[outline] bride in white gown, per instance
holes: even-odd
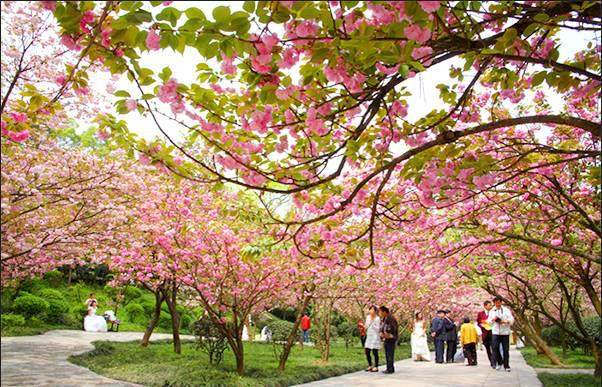
[[[426,327],[425,322],[419,312],[415,314],[414,328],[411,336],[411,340],[412,358],[416,361],[431,361],[431,353],[428,347],[426,332]]]
[[[84,330],[91,332],[107,332],[108,330],[105,318],[101,316],[96,315],[97,306],[97,302],[93,299],[88,307],[88,313],[84,319]]]

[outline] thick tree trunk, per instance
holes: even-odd
[[[244,376],[244,348],[243,344],[242,339],[239,334],[238,336],[237,334],[236,341],[236,348],[233,348],[235,356],[237,373],[242,376],[243,374]]]
[[[304,297],[302,302],[297,309],[297,314],[295,322],[291,331],[288,336],[281,355],[279,360],[279,364],[278,368],[281,372],[285,370],[286,363],[290,354],[292,348],[298,336],[299,328],[303,314],[308,304],[311,299],[311,294]]]
[[[560,359],[552,350],[548,345],[536,332],[536,330],[528,320],[529,319],[521,315],[520,317],[517,313],[517,317],[520,321],[521,327],[523,332],[535,346],[536,349],[539,354],[542,354],[549,358],[551,363],[555,365],[562,366],[564,365]]]
[[[598,346],[592,339],[592,352],[594,356],[595,362],[595,367],[594,374],[597,378],[598,377],[602,376],[602,351],[599,344]]]
[[[155,291],[155,306],[152,317],[146,329],[140,344],[144,347],[147,347],[149,343],[151,335],[159,321],[161,311],[161,307],[163,300],[163,294],[159,291]]]

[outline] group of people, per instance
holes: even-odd
[[[435,348],[435,362],[439,364],[448,363],[453,363],[462,355],[467,360],[466,366],[477,366],[477,346],[480,342],[485,348],[492,369],[510,371],[509,358],[509,350],[511,329],[514,319],[510,310],[504,306],[501,298],[496,297],[492,302],[488,300],[484,302],[482,311],[478,313],[476,320],[465,316],[458,325],[454,320],[450,310],[438,310],[430,325],[430,335],[433,340]],[[398,338],[398,323],[386,306],[379,307],[371,306],[365,321],[359,321],[358,326],[368,365],[366,371],[377,372],[379,364],[379,350],[384,346],[386,361],[386,368],[383,372],[389,374],[394,372],[394,353]],[[428,345],[427,326],[420,312],[414,314],[414,322],[411,338],[412,358],[416,361],[431,361],[431,352]],[[458,353],[458,340],[462,348],[462,353]]]

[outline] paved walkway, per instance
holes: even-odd
[[[594,369],[586,369],[564,368],[535,368],[535,371],[538,373],[562,374],[584,374],[593,375],[594,373]]]
[[[469,367],[462,364],[436,364],[432,362],[415,362],[410,359],[400,361],[395,364],[395,374],[389,375],[362,371],[302,385],[314,387],[318,386],[329,387],[358,386],[393,386],[416,387],[436,386],[455,387],[481,386],[486,387],[542,387],[533,368],[527,365],[519,351],[513,348],[510,352],[510,364],[513,372],[496,371],[489,367],[486,354],[483,350],[478,352],[480,363],[477,367]],[[381,366],[381,370],[385,367]]]
[[[38,336],[6,337],[1,338],[1,386],[90,386],[99,385],[122,386],[136,386],[132,384],[113,380],[96,374],[89,370],[71,363],[67,361],[68,356],[83,353],[94,349],[92,342],[97,340],[126,341],[140,340],[143,332],[119,332],[97,333],[68,330],[54,330]],[[171,338],[171,334],[154,333],[151,338],[155,340]],[[181,338],[191,338],[186,335]]]

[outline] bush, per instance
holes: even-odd
[[[180,315],[180,325],[181,329],[185,329],[188,330],[194,319],[190,314],[185,313],[185,314]]]
[[[22,326],[25,325],[25,319],[23,316],[16,314],[3,314],[1,315],[0,316],[0,328],[3,330],[7,328],[14,327]]]
[[[74,306],[70,309],[70,313],[73,318],[81,322],[85,316],[87,314],[88,310],[86,306],[82,304]]]
[[[140,289],[132,286],[128,286],[125,290],[124,294],[126,302],[130,302],[135,299],[142,297],[143,293]]]
[[[44,318],[46,322],[53,323],[59,323],[63,320],[63,315],[69,311],[69,306],[66,301],[59,299],[54,299],[50,298],[52,299],[48,299],[48,307],[45,313]]]
[[[272,333],[272,341],[276,342],[280,342],[285,341],[293,328],[294,324],[288,321],[275,319],[266,324]]]
[[[353,342],[357,339],[354,337],[354,332],[357,326],[346,321],[338,325],[338,333],[345,341],[346,348],[347,348],[354,343]]]
[[[580,342],[570,334],[565,333],[558,326],[555,325],[548,327],[543,329],[541,335],[548,345],[555,346],[562,346],[562,339],[564,334],[567,347],[574,349],[583,346],[588,343]],[[583,319],[583,324],[585,329],[590,336],[597,338],[598,343],[600,343],[602,338],[601,321],[600,317],[596,316],[591,316]],[[582,335],[574,322],[571,321],[567,323],[567,328],[569,331],[579,335]]]
[[[209,359],[210,364],[218,364],[222,361],[224,352],[227,347],[227,341],[225,336],[221,330],[217,327],[209,317],[205,316],[193,324],[192,330],[197,339],[197,349],[201,350],[207,354]]]
[[[155,303],[154,301],[146,300],[145,300],[139,304],[142,306],[142,307],[146,316],[150,319],[154,313]]]
[[[144,308],[140,304],[134,303],[129,303],[124,309],[124,310],[128,317],[129,321],[140,324],[144,324],[147,318]]]
[[[161,311],[159,320],[158,325],[158,326],[162,328],[167,329],[171,328],[171,316],[168,312],[162,311]]]
[[[63,294],[59,291],[54,289],[49,288],[45,288],[36,292],[36,295],[48,301],[51,300],[57,300],[64,301],[65,299]]]
[[[56,287],[60,286],[61,283],[63,278],[63,274],[59,271],[58,270],[55,270],[45,273],[44,278],[48,284],[52,287]]]
[[[37,296],[31,294],[27,294],[16,298],[12,306],[13,310],[21,314],[27,318],[38,316],[44,314],[48,310],[49,306],[48,302],[41,298]]]
[[[255,325],[259,331],[260,331],[266,326],[270,323],[278,320],[275,316],[270,313],[265,312],[260,314],[255,321]]]

